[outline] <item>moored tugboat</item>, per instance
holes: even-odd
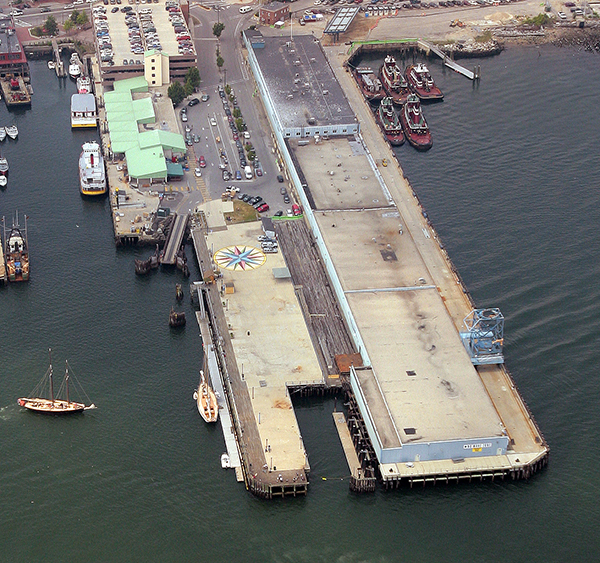
[[[397,105],[404,104],[410,92],[408,83],[403,75],[401,70],[393,56],[387,55],[380,70],[381,83],[387,95],[392,98],[393,102]]]
[[[418,97],[414,94],[410,94],[405,104],[400,113],[400,119],[405,136],[410,144],[419,150],[428,150],[432,145],[432,137],[428,125],[422,112],[421,104]]]
[[[18,222],[18,214],[10,230],[4,225],[5,255],[6,268],[8,276],[8,281],[13,282],[28,281],[30,276],[27,232],[27,216],[25,216],[25,227],[22,232]]]
[[[408,66],[405,72],[406,78],[411,88],[421,100],[439,100],[443,99],[443,94],[440,89],[436,86],[432,77],[426,65],[421,63]]]
[[[375,75],[370,67],[358,67],[352,72],[364,97],[369,101],[380,100],[386,95],[382,87],[381,81]]]
[[[392,98],[388,97],[385,97],[376,111],[376,118],[387,140],[389,141],[391,145],[398,146],[403,144],[405,140],[402,130],[401,124],[394,109]]]

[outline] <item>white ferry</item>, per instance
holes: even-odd
[[[94,196],[106,194],[107,189],[106,176],[104,162],[99,144],[95,141],[83,143],[82,150],[79,160],[80,190],[82,195]]]
[[[72,128],[87,127],[97,127],[97,115],[96,104],[94,94],[87,94],[73,94],[71,98],[71,124]]]

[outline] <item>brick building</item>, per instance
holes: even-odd
[[[259,18],[260,23],[264,25],[272,25],[279,21],[284,21],[289,18],[289,5],[285,4],[281,2],[275,1],[260,7]]]

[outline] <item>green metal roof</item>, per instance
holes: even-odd
[[[139,133],[139,144],[140,148],[144,148],[148,147],[161,145],[166,148],[181,152],[186,152],[185,143],[182,135],[166,131],[158,130],[148,131]]]
[[[167,165],[162,147],[154,147],[143,149],[137,147],[126,150],[127,167],[129,175],[136,178],[161,178],[166,179],[167,175]]]
[[[135,118],[138,123],[152,123],[156,120],[151,98],[143,98],[132,101],[133,111]]]
[[[148,92],[148,83],[144,77],[140,76],[138,77],[134,77],[113,82],[114,91],[121,92]]]
[[[167,161],[167,172],[169,176],[183,176],[183,166],[179,163],[175,163]]]

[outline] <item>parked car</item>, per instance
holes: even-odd
[[[197,177],[201,177],[201,172],[200,168],[195,168],[195,176]]]
[[[300,207],[296,204],[293,204],[292,207],[292,212],[294,216],[298,216],[302,214]]]
[[[200,156],[198,160],[199,164],[199,165],[201,168],[205,168],[206,166],[206,162],[204,156]]]
[[[193,98],[188,102],[188,106],[192,107],[200,103],[200,100],[197,98]]]
[[[209,95],[207,94],[203,94],[201,97],[201,101],[203,102],[207,102],[209,99]]]
[[[260,214],[269,210],[269,205],[266,203],[264,203],[258,207],[257,210]]]
[[[277,181],[281,183],[285,182],[284,181],[284,179],[282,175],[277,175]]]
[[[235,176],[237,181],[242,180],[242,176],[240,170],[236,170]]]

